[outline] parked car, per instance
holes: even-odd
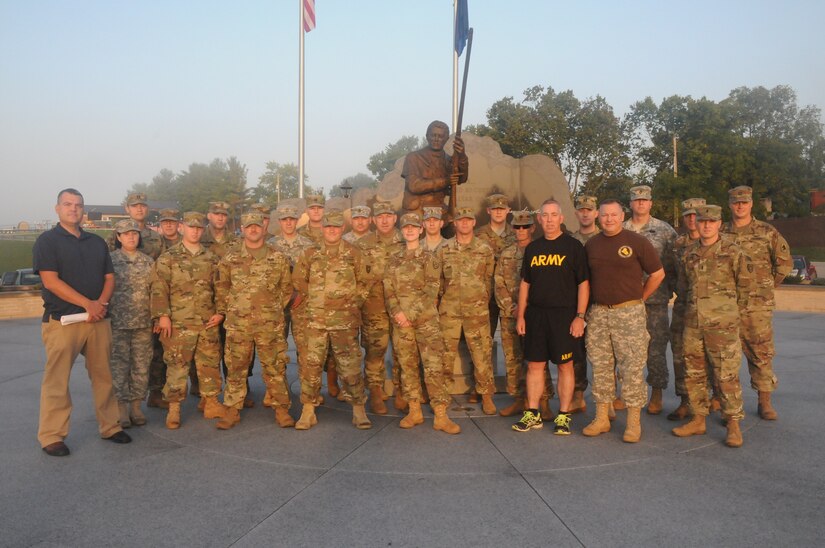
[[[3,273],[0,285],[0,289],[4,291],[31,290],[39,290],[42,286],[42,282],[39,274],[35,274],[32,268],[25,268]]]
[[[793,261],[793,268],[788,276],[800,277],[803,283],[809,283],[818,277],[815,266],[804,256],[799,255],[795,255],[792,257]]]

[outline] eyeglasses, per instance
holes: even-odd
[[[529,230],[532,225],[513,225],[512,229],[517,230],[523,229],[524,230]]]

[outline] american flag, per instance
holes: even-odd
[[[315,0],[303,0],[303,17],[304,31],[309,32],[314,29],[316,25],[315,18]]]

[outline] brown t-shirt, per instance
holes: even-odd
[[[610,237],[601,232],[589,240],[585,246],[590,270],[590,284],[592,301],[597,304],[614,305],[629,301],[641,299],[643,294],[643,273],[652,274],[663,267],[655,247],[643,236],[624,229],[615,235]]]

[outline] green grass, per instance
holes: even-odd
[[[0,240],[0,272],[4,272],[24,268],[28,268],[32,266],[32,248],[35,241],[5,240]]]
[[[809,261],[825,262],[825,247],[797,247],[792,249],[792,255],[802,255],[807,257]],[[821,274],[825,276],[825,273]]]

